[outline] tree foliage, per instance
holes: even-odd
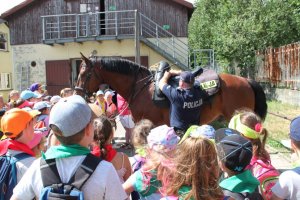
[[[230,71],[236,66],[240,68],[242,73],[248,71],[255,66],[255,54],[256,50],[261,50],[271,46],[275,47],[299,41],[300,35],[300,4],[299,0],[210,0],[197,0],[195,10],[189,24],[189,44],[192,49],[214,49],[216,54],[216,60],[221,67]]]

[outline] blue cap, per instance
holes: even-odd
[[[22,91],[20,95],[21,99],[26,100],[30,99],[31,98],[40,98],[41,96],[29,90],[26,90]]]
[[[180,78],[181,80],[187,83],[192,84],[194,83],[194,76],[192,72],[188,71],[183,71],[182,73],[181,71]]]
[[[42,102],[38,102],[34,104],[33,109],[36,110],[40,110],[44,108],[50,108],[51,106],[48,102],[44,101],[40,101]]]
[[[217,130],[216,129],[215,135],[215,139],[216,143],[220,142],[224,137],[231,135],[242,135],[239,132],[233,129],[229,128],[221,128]]]
[[[295,118],[291,121],[290,128],[290,138],[296,141],[300,141],[300,116],[299,116]]]
[[[98,90],[100,91],[97,91],[96,96],[100,95],[104,95],[104,92],[102,90]]]
[[[51,110],[50,114],[49,123],[50,128],[52,126],[50,125],[55,125],[61,130],[63,138],[64,137],[68,137],[76,134],[82,130],[87,126],[90,121],[92,116],[92,112],[91,109],[82,97],[78,95],[73,95],[66,98],[62,99],[55,104]]]

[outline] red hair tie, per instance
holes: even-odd
[[[261,123],[257,123],[255,126],[255,131],[257,132],[261,132],[262,128],[262,127]]]

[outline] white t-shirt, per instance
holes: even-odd
[[[112,164],[103,160],[102,160],[93,173],[84,185],[83,184],[82,190],[84,194],[84,198],[87,200],[96,200],[100,199],[111,200],[123,200],[127,198],[127,195],[122,187],[118,176]],[[14,196],[18,199],[27,200],[33,199],[35,197],[39,198],[41,192],[43,187],[40,169],[40,159],[37,159],[30,167],[21,180],[17,185],[13,191]],[[56,164],[61,180],[66,183],[70,179],[82,162],[86,156],[74,156],[70,157],[61,159],[56,159]]]
[[[295,169],[286,171],[282,173],[279,177],[279,179],[272,189],[272,192],[278,197],[284,199],[293,200],[300,199],[300,167]]]
[[[19,182],[24,174],[31,165],[36,158],[34,157],[28,157],[26,158],[25,158],[17,162],[16,161],[17,175],[17,182]],[[22,153],[24,152],[13,150],[8,149],[7,155],[9,155],[14,156],[18,154]]]

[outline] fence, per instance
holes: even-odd
[[[263,82],[270,82],[273,86],[278,87],[282,87],[294,89],[300,89],[300,42],[295,43],[275,48],[269,48],[264,51],[257,52],[257,71],[256,80]]]

